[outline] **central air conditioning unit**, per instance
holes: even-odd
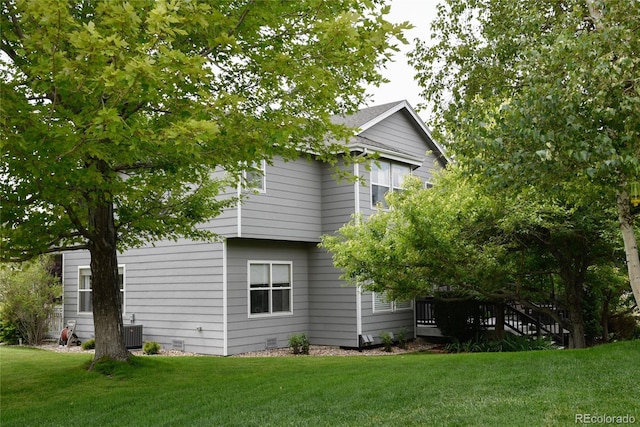
[[[143,341],[142,337],[143,333],[143,325],[128,325],[124,326],[124,330],[125,346],[127,349],[142,348],[143,345]]]

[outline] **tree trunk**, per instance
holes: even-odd
[[[569,314],[570,331],[569,348],[586,348],[585,333],[585,326],[583,309],[582,305],[583,291],[581,281],[575,281],[564,286],[569,286],[566,291],[566,301]]]
[[[624,243],[629,278],[632,291],[637,305],[640,307],[640,260],[638,252],[637,241],[634,233],[633,224],[633,218],[630,213],[629,198],[628,193],[623,189],[617,196],[617,206],[621,231]]]
[[[602,335],[602,339],[604,343],[609,342],[609,330],[608,326],[609,320],[609,295],[605,295],[605,298],[603,302],[601,317]]]
[[[89,249],[91,257],[93,318],[95,334],[95,357],[91,367],[99,360],[105,358],[122,361],[128,360],[130,355],[125,346],[123,328],[122,312],[118,274],[118,268],[116,244],[117,240],[112,202],[98,202],[96,207],[89,209],[91,229],[94,237],[89,243]]]

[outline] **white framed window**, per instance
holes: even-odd
[[[293,301],[292,262],[260,261],[248,261],[248,311],[250,317],[257,316],[293,314]]]
[[[254,191],[260,193],[266,193],[266,160],[262,160],[257,162],[252,162],[250,170],[245,170],[243,173],[244,183],[246,190]]]
[[[92,279],[90,267],[86,266],[78,267],[78,314],[93,314],[92,295]],[[123,315],[125,312],[125,267],[123,265],[118,267],[118,278],[120,290],[120,299]]]
[[[373,292],[373,313],[386,313],[413,309],[413,300],[403,301],[392,301],[388,300],[386,293],[379,293]]]
[[[402,191],[404,177],[411,174],[411,170],[409,166],[393,163],[386,161],[373,161],[371,168],[371,207],[375,208],[380,202],[385,209],[387,206],[385,199],[385,195],[390,191]]]

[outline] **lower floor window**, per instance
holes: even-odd
[[[88,267],[79,267],[79,274],[78,299],[78,313],[92,313],[92,284],[91,269]],[[120,301],[123,314],[125,311],[125,291],[124,270],[124,266],[118,266],[118,279],[120,291]]]
[[[249,261],[249,315],[288,313],[292,313],[292,264],[289,262],[265,262]]]
[[[373,292],[373,312],[393,312],[401,310],[408,310],[413,308],[413,300],[403,301],[392,301],[388,300],[386,293],[377,293]]]

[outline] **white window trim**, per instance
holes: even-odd
[[[82,271],[87,270],[91,271],[90,266],[78,266],[77,284],[76,295],[77,298],[76,311],[78,315],[93,315],[93,312],[85,311],[80,311],[80,293],[89,292],[85,290],[81,291],[80,288],[80,282],[82,275]],[[126,287],[127,289],[126,281],[126,268],[125,264],[119,264],[117,269],[122,270],[123,282],[123,287],[121,292],[123,293],[123,299],[122,314],[124,315],[126,312]],[[91,288],[91,293],[93,292],[93,288]]]
[[[394,312],[413,310],[414,307],[413,300],[405,301],[385,301],[377,296],[383,296],[385,293],[379,294],[381,293],[372,292],[372,309],[373,313],[396,313]],[[381,305],[384,304],[389,304],[389,308],[381,309],[376,309],[376,305]],[[398,306],[400,304],[406,303],[406,302],[410,303],[408,307]]]
[[[244,186],[246,190],[252,192],[260,194],[264,194],[267,190],[266,169],[266,160],[260,160],[260,165],[258,169],[262,172],[261,175],[261,187],[252,187],[248,181],[248,171],[246,170],[243,171],[243,176]]]
[[[388,174],[389,173],[388,179],[389,183],[387,193],[395,191],[402,189],[400,188],[402,187],[394,186],[393,179],[393,169],[394,165],[399,166],[405,167],[409,169],[409,176],[413,176],[413,170],[410,165],[405,165],[398,162],[394,162],[389,160],[377,160],[373,162],[389,164]],[[370,172],[369,187],[369,201],[371,209],[373,210],[377,209],[377,205],[373,204],[373,186],[376,185],[385,187],[384,186],[373,182],[372,176],[372,172]],[[382,207],[386,210],[390,209],[386,206]]]
[[[249,319],[250,318],[281,317],[286,316],[292,316],[294,311],[294,280],[293,261],[254,260],[247,260],[247,311]],[[268,313],[251,313],[251,280],[250,273],[252,264],[266,264],[270,265],[270,285],[269,289],[271,293],[273,289],[272,284],[273,271],[272,266],[275,265],[286,265],[289,267],[290,281],[290,287],[281,289],[289,289],[290,293],[290,311],[284,311],[272,312],[273,300],[270,295],[269,301],[270,307]]]

